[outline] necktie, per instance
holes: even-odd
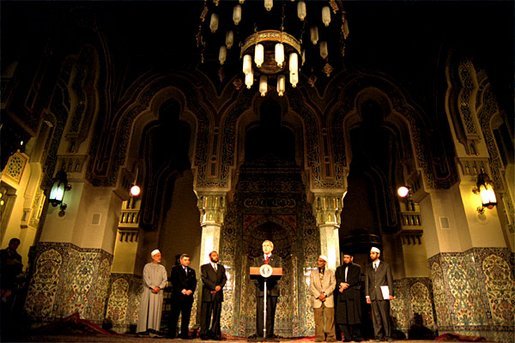
[[[267,255],[265,258],[264,262],[265,264],[269,264],[270,257]]]
[[[377,263],[374,263],[373,265],[374,271],[376,271],[378,266],[377,267]]]
[[[185,273],[187,276],[188,272],[187,268],[184,268]]]
[[[216,273],[217,269],[217,264],[215,263],[214,262],[213,267]]]
[[[345,269],[345,282],[347,282],[348,269],[348,265]]]

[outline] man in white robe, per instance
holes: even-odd
[[[159,333],[162,311],[163,297],[163,290],[166,286],[167,282],[167,273],[165,267],[160,264],[161,260],[161,255],[160,250],[156,249],[151,252],[152,262],[145,264],[143,271],[143,290],[140,307],[137,329],[137,333],[148,333],[152,336],[157,336]]]

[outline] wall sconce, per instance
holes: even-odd
[[[71,190],[72,186],[68,184],[67,174],[64,170],[60,170],[56,175],[56,177],[54,178],[50,192],[49,199],[50,204],[54,207],[60,206],[60,210],[58,214],[61,217],[65,215],[65,211],[68,205],[63,202],[65,192]]]
[[[136,197],[140,195],[141,191],[141,189],[138,185],[134,184],[130,189],[130,193],[132,197]]]
[[[474,194],[479,194],[481,198],[482,205],[477,208],[478,213],[482,215],[485,208],[493,209],[497,203],[495,193],[493,187],[493,183],[489,176],[482,169],[478,175],[476,185],[472,190]]]
[[[397,193],[401,198],[405,198],[409,196],[410,194],[410,190],[409,188],[405,186],[402,186],[397,189]]]
[[[138,185],[137,182],[139,171],[139,170],[136,166],[136,173],[134,181],[130,189],[130,194],[132,197],[136,197],[140,195],[141,191],[141,189]]]
[[[407,212],[408,211],[415,211],[415,203],[412,198],[412,191],[410,187],[406,186],[400,186],[397,190],[397,195],[402,198],[405,199],[405,204]]]

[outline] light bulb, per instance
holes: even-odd
[[[219,61],[221,65],[225,65],[224,64],[226,60],[227,52],[227,50],[225,46],[221,46],[219,50]]]
[[[245,74],[245,84],[247,87],[247,89],[250,89],[252,87],[254,80],[254,76],[252,72]]]
[[[242,15],[242,9],[240,5],[235,5],[233,9],[233,21],[235,25],[238,25],[240,23]]]
[[[305,21],[304,20],[307,14],[306,8],[306,4],[304,1],[300,0],[297,5],[297,13],[298,17],[301,21]]]
[[[310,39],[313,45],[316,45],[319,39],[318,28],[317,26],[312,26],[310,29]]]
[[[243,65],[242,70],[245,75],[252,72],[252,58],[249,54],[245,54],[243,58]]]
[[[331,21],[331,17],[330,8],[327,6],[326,6],[322,8],[322,21],[326,27],[328,27]]]
[[[141,191],[140,187],[137,185],[133,185],[130,190],[130,194],[134,197],[138,196],[139,194],[140,196]]]
[[[276,43],[275,48],[275,60],[279,68],[282,68],[284,60],[284,45],[281,43]]]
[[[320,44],[320,56],[324,59],[326,59],[328,56],[328,49],[327,42],[325,41],[321,41]]]
[[[212,33],[216,32],[218,28],[218,15],[216,13],[212,13],[210,20],[210,26],[209,26]]]
[[[227,49],[231,49],[233,45],[234,41],[234,35],[233,31],[227,31],[225,41]]]
[[[268,89],[267,78],[265,75],[261,75],[260,77],[259,84],[259,91],[261,96],[265,96],[267,92]]]
[[[255,50],[254,61],[257,67],[259,68],[261,67],[263,62],[264,62],[264,47],[262,44],[258,43],[257,45],[256,43]]]
[[[267,11],[271,11],[271,10],[273,6],[273,0],[264,0],[264,6]]]
[[[285,91],[285,76],[283,75],[279,75],[277,79],[277,92],[279,96],[283,96]]]

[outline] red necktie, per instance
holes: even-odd
[[[265,264],[269,264],[270,257],[268,256],[267,255],[264,261]]]

